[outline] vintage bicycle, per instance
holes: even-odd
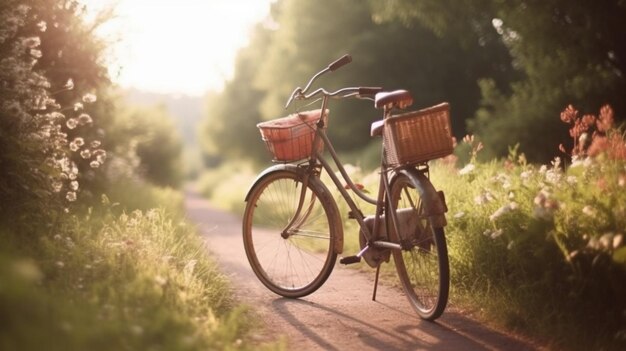
[[[401,114],[393,114],[398,109],[408,108],[414,100],[407,90],[385,92],[382,88],[362,87],[349,87],[330,92],[321,87],[309,93],[314,81],[324,74],[338,69],[353,60],[346,54],[314,75],[303,88],[297,87],[286,102],[286,109],[296,100],[321,100],[321,109],[295,113],[285,117],[257,124],[262,136],[276,163],[260,173],[245,197],[246,206],[243,218],[243,239],[246,255],[255,274],[265,286],[276,294],[289,298],[303,297],[317,290],[328,278],[336,263],[337,256],[343,252],[343,222],[335,199],[321,178],[323,171],[327,174],[349,208],[348,218],[358,221],[360,252],[340,259],[341,264],[353,264],[363,260],[376,270],[373,297],[375,301],[381,265],[393,258],[399,280],[410,303],[422,319],[434,320],[442,314],[447,304],[449,288],[449,265],[444,230],[447,210],[443,192],[436,190],[429,180],[428,161],[451,154],[453,149],[450,125],[449,105],[445,103],[425,109]],[[382,139],[379,187],[376,198],[370,197],[353,182],[340,161],[326,132],[330,115],[328,109],[329,99],[355,98],[373,100],[375,108],[383,110],[383,119],[372,124],[371,135]],[[375,207],[374,214],[364,215],[348,191]],[[341,181],[323,155],[326,149],[346,186]]]

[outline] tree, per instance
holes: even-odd
[[[421,25],[406,26],[402,23],[385,22],[373,15],[368,4],[358,0],[320,1],[315,3],[295,0],[281,0],[274,4],[269,22],[273,26],[257,28],[257,33],[263,40],[252,40],[250,46],[240,53],[240,59],[245,65],[238,65],[233,80],[227,83],[226,88],[210,101],[210,143],[223,146],[218,150],[245,158],[250,140],[235,144],[229,130],[243,131],[253,125],[252,121],[273,119],[299,109],[311,109],[317,106],[299,105],[287,112],[282,107],[294,88],[305,84],[311,75],[345,53],[350,53],[354,59],[351,64],[320,79],[317,84],[331,90],[347,86],[381,86],[387,90],[404,88],[411,91],[415,99],[414,108],[424,107],[444,101],[451,101],[454,133],[458,136],[465,134],[464,120],[472,115],[478,106],[480,93],[476,80],[499,68],[486,63],[485,52],[467,48],[452,40],[445,41],[433,34],[431,30]],[[339,151],[356,151],[370,142],[369,124],[380,117],[380,111],[376,111],[370,102],[345,100],[331,103],[330,135]],[[251,128],[249,136],[260,146],[257,130]],[[233,115],[229,106],[236,106],[247,114]],[[221,138],[231,143],[226,151],[224,143],[218,144]],[[244,99],[233,93],[246,94]]]
[[[464,1],[410,0],[392,0],[376,7],[379,14],[388,18],[399,18],[408,24],[416,22],[426,25],[441,36],[452,38],[465,45],[477,41],[499,43],[507,48],[511,58],[510,62],[520,73],[503,81],[496,76],[489,77],[481,82],[482,92],[481,108],[468,126],[471,132],[478,133],[493,156],[506,154],[509,145],[518,142],[531,160],[545,161],[553,155],[557,146],[566,136],[566,132],[559,124],[559,112],[570,102],[589,110],[595,110],[605,103],[614,105],[618,115],[624,115],[626,104],[622,94],[626,87],[626,37],[622,36],[626,28],[626,3],[619,0],[592,2],[574,2],[562,0],[510,2],[494,0]]]

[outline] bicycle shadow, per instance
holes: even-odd
[[[459,350],[477,351],[482,350],[512,350],[516,351],[537,350],[537,346],[511,337],[488,328],[454,311],[446,311],[443,316],[434,322],[424,321],[416,317],[413,311],[404,311],[380,302],[372,302],[390,310],[396,315],[404,316],[403,321],[392,328],[376,325],[372,322],[365,320],[360,316],[354,316],[320,304],[301,299],[278,298],[272,301],[271,306],[287,322],[299,330],[302,336],[313,342],[319,349],[328,350],[344,350],[348,348],[369,348],[377,350],[418,350],[425,349],[438,351]],[[324,313],[333,316],[329,320],[334,320],[352,333],[339,340],[333,340],[325,337],[319,332],[319,328],[310,327],[303,317],[303,309],[312,312]],[[294,313],[290,308],[298,306],[298,312]]]

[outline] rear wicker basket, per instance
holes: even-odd
[[[389,165],[396,166],[421,163],[448,155],[453,152],[453,143],[450,124],[449,107],[448,103],[443,103],[432,107],[387,118],[384,122],[383,136],[386,147],[386,160]]]
[[[322,118],[320,109],[310,111],[301,112],[284,117],[257,124],[264,142],[273,156],[273,160],[279,162],[291,162],[307,158],[312,155],[312,145],[317,127],[317,122]],[[320,141],[318,152],[322,150],[323,145]],[[326,118],[328,114],[327,109],[323,117]]]

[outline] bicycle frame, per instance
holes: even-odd
[[[312,144],[312,149],[315,150],[308,162],[309,171],[305,172],[307,176],[303,181],[302,191],[296,212],[291,221],[282,232],[287,233],[301,215],[309,176],[317,176],[318,172],[311,171],[320,165],[328,174],[350,209],[350,216],[357,221],[365,237],[367,244],[356,256],[361,257],[370,246],[381,248],[400,250],[402,248],[400,244],[382,240],[377,240],[382,224],[388,225],[389,221],[382,221],[383,214],[390,218],[394,230],[398,231],[398,221],[396,213],[386,213],[385,199],[390,203],[389,190],[389,175],[393,170],[386,165],[384,155],[385,151],[383,145],[381,157],[381,174],[377,199],[368,196],[359,189],[354,183],[345,170],[336,152],[323,127],[324,120],[320,119],[317,126],[315,137]],[[342,177],[350,189],[360,198],[367,202],[376,206],[376,210],[374,224],[371,230],[365,223],[365,217],[333,171],[329,162],[324,159],[318,148],[320,141],[326,147]],[[323,94],[321,111],[325,111],[328,104],[328,100],[333,94]],[[385,110],[385,118],[387,114]]]

